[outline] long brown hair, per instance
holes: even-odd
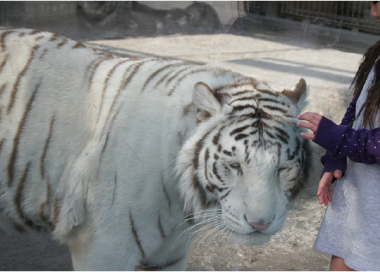
[[[380,61],[375,62],[380,55],[380,39],[376,44],[369,48],[363,57],[362,61],[356,74],[352,82],[351,87],[352,88],[354,97],[359,96],[361,92],[369,74],[373,66],[375,65],[374,72],[374,78],[371,86],[368,90],[367,98],[365,102],[359,112],[358,117],[364,110],[363,121],[363,128],[368,126],[372,128],[375,126],[374,121],[375,120],[374,117],[379,115],[380,111]]]

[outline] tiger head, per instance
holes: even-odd
[[[247,244],[263,244],[281,228],[285,219],[288,203],[296,194],[306,179],[308,160],[308,142],[300,136],[300,129],[296,125],[297,116],[306,104],[306,83],[302,78],[293,90],[274,91],[267,85],[251,79],[247,82],[239,83],[213,89],[201,81],[195,85],[193,93],[193,105],[196,110],[197,124],[191,135],[182,148],[177,159],[177,174],[179,178],[179,189],[185,203],[185,209],[191,219],[195,221],[212,222],[216,228],[227,232],[237,240]]]

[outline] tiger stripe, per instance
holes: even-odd
[[[51,224],[48,218],[45,214],[45,209],[50,207],[49,206],[50,192],[50,185],[49,178],[47,178],[46,183],[46,198],[45,202],[43,202],[40,206],[39,215],[42,222],[49,226],[51,225]]]
[[[7,63],[8,59],[7,60],[7,56],[6,54],[1,64],[0,65],[0,74],[4,68],[6,63]]]
[[[27,178],[29,172],[30,162],[28,162],[26,166],[22,176],[17,187],[17,189],[15,195],[15,204],[16,210],[21,220],[25,222],[23,223],[26,223],[26,219],[24,213],[22,209],[22,201],[24,184]]]
[[[137,230],[134,223],[134,219],[133,219],[131,211],[129,211],[129,217],[130,225],[133,235],[135,241],[139,249],[141,255],[143,259],[147,256],[146,255],[141,243],[141,241],[138,235]]]
[[[54,197],[53,202],[53,212],[51,216],[52,216],[51,220],[55,226],[58,222],[58,220],[60,209],[60,201],[58,197],[56,197],[58,196]]]
[[[55,117],[53,116],[50,122],[48,135],[45,142],[42,154],[40,160],[40,174],[43,180],[45,177],[45,169],[44,164],[45,166],[45,160],[50,143],[52,135],[54,120],[55,122]]]
[[[169,207],[169,211],[171,211],[172,202],[166,187],[164,181],[164,179],[161,175],[161,180],[160,180],[162,187],[164,195]]]
[[[158,228],[160,232],[162,240],[163,239],[167,238],[166,237],[165,231],[164,231],[161,220],[161,216],[159,214],[158,218],[158,222],[157,225],[158,223]]]
[[[33,103],[40,85],[41,84],[37,84],[35,87],[33,92],[27,104],[22,118],[19,124],[16,135],[13,141],[13,149],[9,160],[8,167],[8,186],[9,188],[12,184],[14,177],[14,170],[15,166],[14,166],[17,159],[17,157],[19,142],[24,127],[27,120],[28,115],[31,109],[32,103]]]
[[[8,35],[14,33],[13,31],[6,31],[2,33],[0,37],[0,46],[3,53],[5,53],[6,49],[5,40]]]
[[[34,58],[35,54],[35,53],[39,48],[38,44],[33,47],[33,49],[30,54],[30,56],[24,68],[19,74],[13,87],[11,93],[10,101],[8,105],[7,112],[8,115],[12,109],[14,105],[16,96],[19,89],[19,85],[22,79],[26,73],[30,65]]]
[[[156,77],[161,73],[166,71],[170,69],[171,72],[173,69],[174,68],[188,65],[192,65],[190,64],[182,63],[172,64],[173,63],[166,65],[157,70],[148,77],[143,86],[141,92],[145,92],[144,91],[149,83]],[[159,80],[157,84],[161,82]],[[165,83],[168,84],[168,81]]]
[[[197,74],[199,73],[206,72],[209,70],[206,68],[203,68],[199,69],[192,71],[191,72],[184,75],[179,78],[173,86],[172,88],[167,95],[167,96],[171,96],[175,90],[178,85],[187,77],[191,75]]]
[[[102,92],[101,98],[101,102],[99,111],[97,119],[97,123],[99,123],[99,121],[103,108],[103,104],[105,95],[108,85],[109,81],[114,74],[117,68],[127,62],[131,60],[127,59],[126,60],[120,61],[115,65],[112,68],[107,74]],[[93,73],[92,76],[93,78]]]

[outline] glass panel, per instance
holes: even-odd
[[[376,19],[370,15],[371,1],[253,1],[249,2],[221,1],[91,1],[0,1],[0,25],[46,30],[82,42],[88,47],[125,57],[152,57],[187,60],[192,63],[230,69],[265,81],[277,91],[293,88],[300,78],[304,78],[309,88],[309,110],[319,112],[338,123],[351,97],[349,88],[364,52],[379,39],[380,29]],[[263,247],[246,247],[227,240],[232,232],[225,232],[216,236],[217,230],[201,237],[191,246],[187,270],[328,270],[329,257],[312,249],[324,211],[318,204],[313,192],[299,198],[288,214],[284,227]],[[0,270],[72,270],[71,258],[66,246],[60,246],[39,234],[2,236],[1,223],[3,208],[0,200]],[[315,170],[314,186],[318,182],[320,169]],[[0,187],[0,199],[3,191]]]

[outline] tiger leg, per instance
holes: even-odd
[[[149,266],[151,267],[145,266],[141,266],[136,270],[139,272],[153,271],[166,272],[184,272],[186,267],[187,259],[186,257],[178,260],[175,260],[171,262],[161,266]]]
[[[188,234],[180,235],[180,233],[184,230],[178,231],[178,229],[172,233],[173,234],[168,235],[161,246],[153,253],[143,260],[143,261],[140,265],[139,269],[143,270],[178,271],[184,271],[186,267],[187,259],[190,243],[187,243],[189,238]]]
[[[130,242],[130,238],[128,238],[128,234],[116,236],[116,230],[112,227],[105,233],[101,230],[94,231],[81,227],[81,230],[75,230],[75,235],[67,241],[71,253],[74,270],[83,270],[88,271],[101,270],[118,271],[122,270],[133,271],[140,263],[141,255],[136,245]]]

